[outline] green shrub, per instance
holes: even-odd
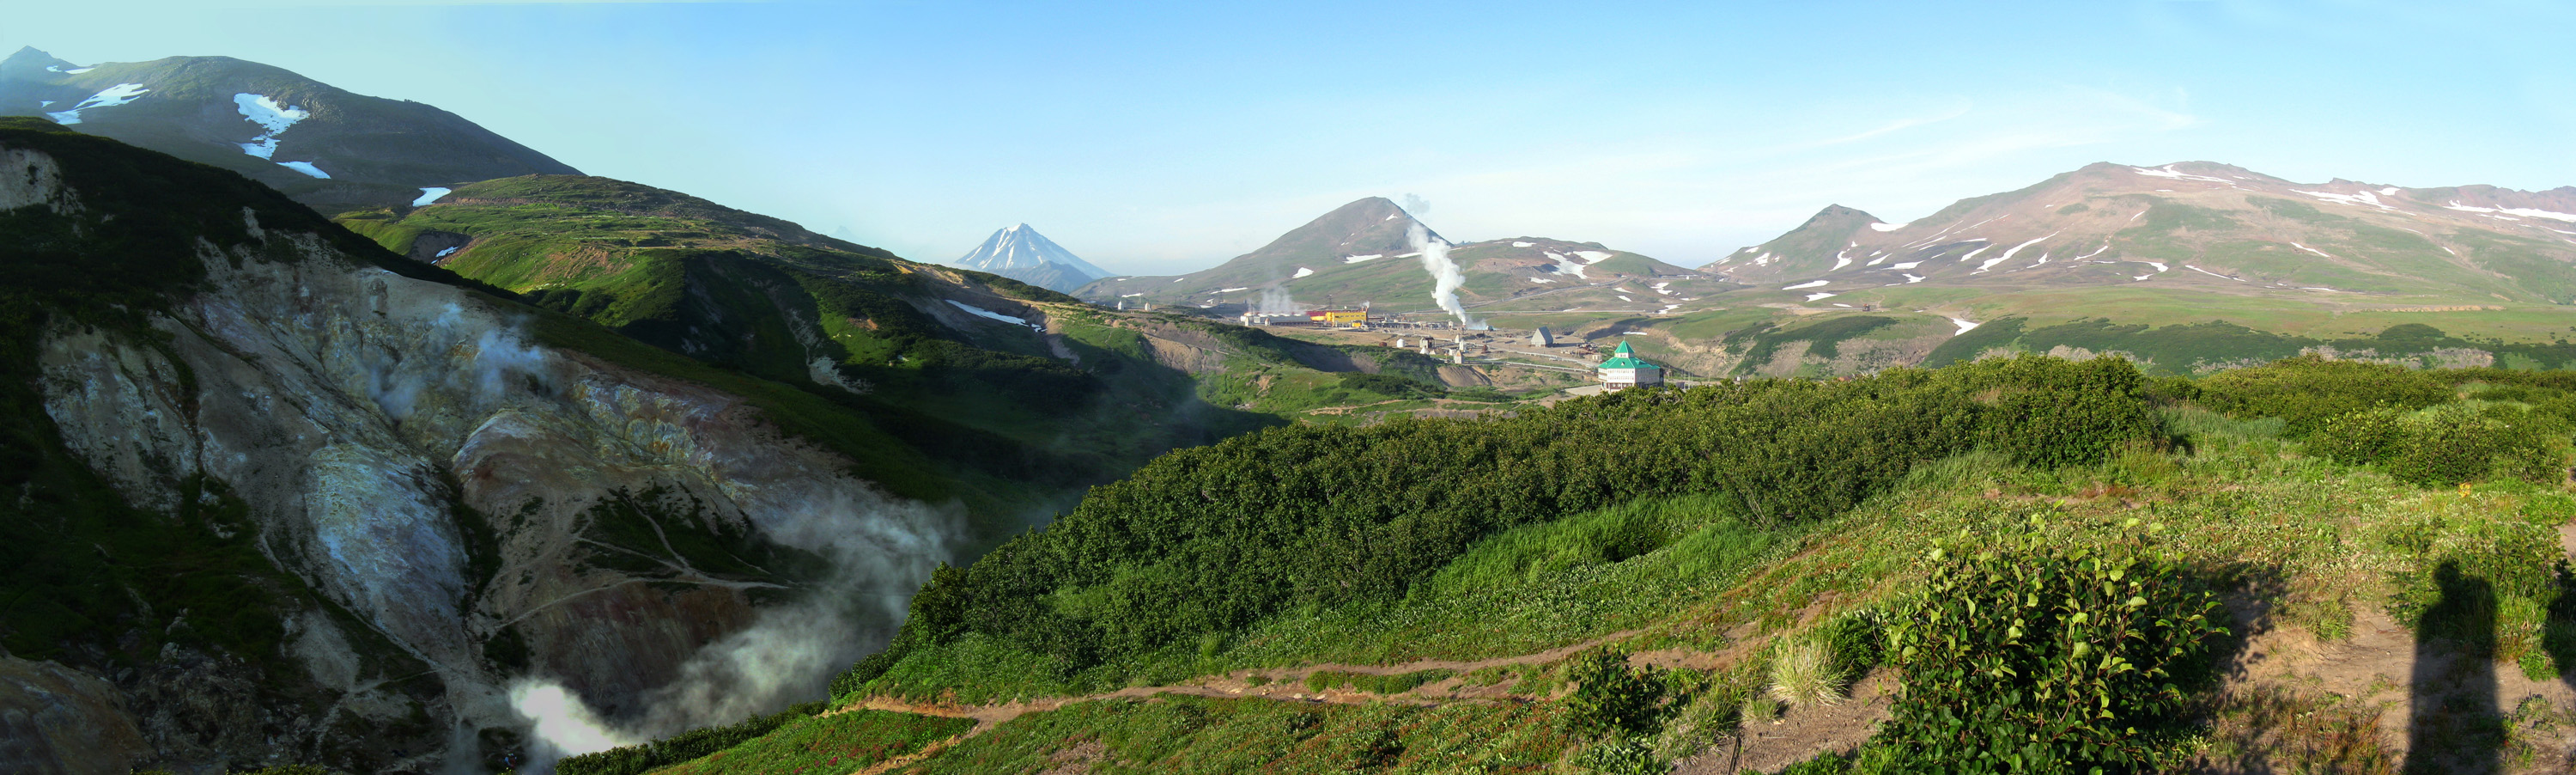
[[[2156,741],[2183,708],[2182,674],[2196,671],[2210,639],[2226,631],[2210,617],[2219,605],[2137,531],[2102,540],[2092,536],[2051,540],[2035,519],[2031,531],[2009,535],[1974,556],[1952,556],[1947,546],[1930,550],[1936,566],[1919,593],[1899,615],[1891,617],[1890,657],[1906,673],[1905,686],[1881,735],[1901,752],[1891,770],[1911,772],[1973,772],[2140,771],[2155,766]]]
[[[897,642],[904,648],[939,648],[970,635],[1048,666],[1046,679],[1080,687],[1115,685],[1148,656],[1295,611],[1397,603],[1418,592],[1473,587],[1574,565],[1613,562],[1669,545],[1723,556],[1773,526],[1825,519],[1893,487],[1919,466],[1988,448],[1996,458],[2037,466],[2088,464],[2161,436],[2133,366],[2116,358],[2080,363],[2028,355],[1930,371],[1898,369],[1851,381],[1758,380],[1590,397],[1474,421],[1398,419],[1363,427],[1304,425],[1274,428],[1162,456],[1124,480],[1096,487],[1069,513],[992,551],[962,571],[934,576]],[[1680,535],[1658,514],[1596,512],[1626,503],[1686,495],[1716,498],[1739,525]],[[894,657],[863,663],[835,687],[837,697],[880,678]],[[1496,535],[1513,538],[1455,571],[1443,570]]]
[[[1659,759],[1648,741],[1631,737],[1620,737],[1599,742],[1585,749],[1576,756],[1576,764],[1609,775],[1662,775],[1670,771],[1671,763]]]
[[[1583,652],[1574,659],[1567,675],[1577,686],[1565,700],[1568,729],[1581,734],[1607,734],[1644,735],[1657,731],[1663,718],[1668,690],[1661,668],[1629,666],[1625,649],[1602,647]]]
[[[2431,374],[2388,365],[2332,360],[2303,355],[2259,367],[2224,372],[2200,380],[2199,400],[2232,415],[2278,417],[2286,421],[2288,435],[2301,438],[2321,428],[2327,420],[2380,405],[2414,410],[2450,400],[2454,391]]]
[[[1953,378],[1965,381],[1989,406],[1979,430],[1981,443],[2023,465],[2048,468],[2099,463],[2124,442],[2150,437],[2161,425],[2145,401],[2144,378],[2126,359],[2106,357],[2071,364],[2059,359],[2026,354],[2007,359],[1992,359],[1954,368]]]
[[[2433,407],[2398,419],[2405,437],[2404,448],[2389,460],[2389,473],[2397,479],[2422,486],[2443,486],[2506,477],[2553,483],[2564,478],[2570,449],[2564,424],[2555,418],[2506,405],[2463,402]]]
[[[2420,486],[2437,487],[2499,479],[2511,479],[2550,484],[2564,479],[2570,454],[2566,421],[2552,414],[2531,410],[2519,405],[2481,401],[2461,401],[2408,412],[2385,406],[2348,413],[2325,421],[2308,440],[2310,451],[2348,465],[2383,464],[2393,478]]]
[[[2307,442],[2310,452],[2348,466],[2382,463],[2397,455],[2404,446],[2405,435],[2400,420],[2404,413],[2392,407],[2378,407],[2340,415],[2323,422]]]

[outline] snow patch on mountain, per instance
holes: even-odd
[[[1316,273],[1313,269],[1305,267],[1299,267],[1292,275],[1292,279],[1302,278],[1314,275]]]
[[[126,83],[113,86],[99,92],[77,104],[70,110],[45,114],[59,124],[70,125],[82,123],[81,113],[89,109],[120,106],[131,102],[152,90],[137,83]]]
[[[1552,252],[1545,252],[1544,255],[1556,262],[1553,271],[1561,275],[1570,275],[1582,279],[1588,279],[1586,272],[1586,265],[1575,261],[1564,255]]]
[[[446,195],[452,193],[452,189],[440,187],[424,187],[420,189],[421,195],[410,204],[415,207],[426,206],[435,202]]]
[[[1374,259],[1383,258],[1384,254],[1367,254],[1344,257],[1343,260],[1346,264],[1355,264]]]
[[[1808,282],[1786,286],[1782,290],[1799,290],[1809,288],[1821,287],[1829,284],[1829,280],[1814,280]]]
[[[1840,294],[1829,292],[1820,292],[1806,295],[1805,301],[1812,302],[1827,298],[1835,297]]]
[[[238,144],[245,154],[263,159],[271,159],[278,146],[277,136],[299,122],[310,117],[310,112],[290,105],[284,105],[267,96],[254,93],[238,93],[234,97],[238,112],[246,119],[262,127],[263,133],[253,138],[252,142]]]
[[[2465,205],[2455,200],[2443,206],[2446,209],[2464,212],[2491,214],[2500,213],[2535,218],[2553,219],[2563,221],[2576,222],[2576,214],[2572,214],[2528,208],[2490,208]]]
[[[1030,325],[1025,319],[1014,316],[1005,315],[978,307],[953,300],[943,300],[949,304],[959,309],[979,317],[1021,325]]]
[[[278,165],[318,179],[331,179],[330,175],[317,167],[312,162],[300,161],[278,162]]]
[[[2295,248],[2326,258],[2332,258],[2334,257],[2322,251],[2304,245],[2298,242],[2294,241],[2290,243]]]
[[[2292,189],[2293,192],[2317,198],[2326,201],[2353,206],[2366,206],[2373,207],[2386,211],[2397,211],[2394,207],[2380,201],[2377,195],[2372,192],[2366,191],[2353,194],[2339,194],[2331,192],[2312,191]]]
[[[1909,225],[1910,222],[1892,223],[1874,223],[1868,224],[1869,228],[1875,231],[1882,232],[1892,232],[1903,228]]]
[[[2144,168],[2132,167],[2131,170],[2141,175],[2180,180],[2187,180],[2218,183],[2232,187],[2236,187],[2235,181],[2223,178],[2183,173],[2170,169],[2171,165],[2158,168]]]
[[[1949,318],[1957,326],[1957,330],[1953,335],[1963,334],[1981,325],[1980,323],[1959,318]]]

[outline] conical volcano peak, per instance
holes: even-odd
[[[976,248],[953,262],[957,266],[992,273],[1057,290],[1068,290],[1112,274],[1081,259],[1023,222],[996,231]]]

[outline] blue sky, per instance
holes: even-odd
[[[258,3],[91,0],[8,10],[0,47],[36,46],[80,64],[219,54],[275,64],[355,92],[433,103],[592,173],[679,190],[929,260],[955,259],[996,229],[1022,221],[1113,272],[1173,273],[1211,266],[1359,196],[1422,197],[1425,221],[1457,241],[1529,235],[1598,242],[1691,266],[1778,235],[1831,202],[1906,221],[1959,198],[2018,188],[2086,163],[2215,160],[2305,182],[2339,177],[2409,187],[2485,183],[2530,190],[2576,184],[2576,72],[2564,57],[2576,35],[2576,4],[2553,2],[2202,1],[1978,3],[1107,3],[1095,5],[984,2],[560,3],[315,0]]]

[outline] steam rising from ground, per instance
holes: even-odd
[[[1435,280],[1434,299],[1442,309],[1457,317],[1463,326],[1474,327],[1475,323],[1464,310],[1457,296],[1457,290],[1463,283],[1463,276],[1459,268],[1447,255],[1450,245],[1444,240],[1429,234],[1426,228],[1417,222],[1408,227],[1407,236],[1409,245],[1418,252],[1423,267]]]
[[[1261,293],[1252,306],[1251,312],[1258,314],[1293,314],[1306,311],[1306,306],[1295,301],[1291,295],[1281,286],[1281,281],[1275,281],[1261,289]]]
[[[509,690],[511,708],[532,724],[529,737],[533,740],[527,765],[519,768],[533,772],[550,771],[554,762],[566,756],[595,752],[639,742],[611,729],[575,695],[559,685],[530,679],[522,679],[513,683]]]
[[[910,596],[937,563],[951,559],[961,517],[947,509],[884,496],[845,478],[810,482],[796,492],[766,499],[783,507],[764,510],[747,503],[753,523],[773,542],[813,552],[831,562],[832,572],[806,589],[796,603],[764,609],[751,626],[705,646],[681,667],[679,678],[644,697],[645,716],[603,725],[585,725],[597,718],[579,698],[552,681],[524,678],[513,687],[513,706],[532,728],[531,762],[522,773],[544,773],[561,756],[595,751],[777,711],[790,703],[825,697],[831,678],[863,655],[883,646],[902,622]]]
[[[390,349],[370,349],[368,365],[369,395],[389,417],[399,421],[412,417],[421,398],[439,388],[471,388],[453,392],[469,396],[480,405],[502,400],[529,382],[546,380],[546,352],[527,343],[520,321],[499,328],[486,328],[468,344],[462,329],[467,325],[462,307],[452,302],[423,329],[425,336],[450,338],[471,351],[466,369],[451,370],[447,362],[404,362],[394,358]]]

